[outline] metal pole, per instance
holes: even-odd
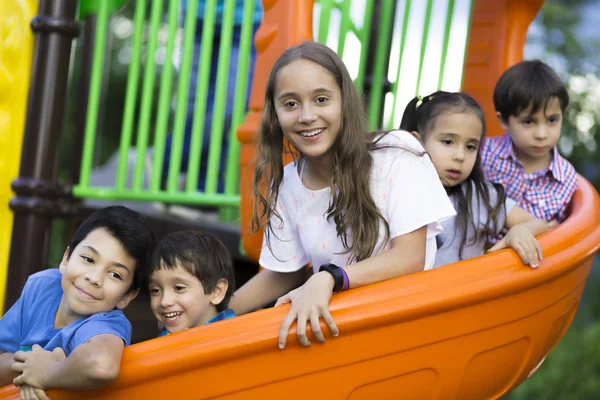
[[[61,134],[64,117],[72,40],[79,34],[79,27],[75,20],[77,0],[40,0],[38,14],[31,22],[31,29],[36,34],[31,80],[19,177],[13,181],[12,187],[16,195],[10,202],[10,207],[14,213],[14,219],[11,243],[6,294],[4,305],[5,311],[17,300],[29,275],[46,267],[50,222],[53,217],[67,215],[73,212],[70,187],[63,186],[56,181],[56,157],[58,140]]]

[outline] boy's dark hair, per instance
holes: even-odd
[[[493,96],[495,110],[500,113],[502,120],[507,122],[510,116],[516,116],[531,107],[531,114],[538,112],[542,107],[546,107],[549,101],[554,98],[558,99],[563,113],[568,105],[569,97],[566,87],[558,75],[551,67],[539,60],[531,60],[518,63],[507,69],[502,75],[496,84]]]
[[[211,293],[216,287],[219,280],[224,279],[228,281],[228,287],[222,302],[216,305],[217,311],[222,311],[226,309],[235,287],[235,279],[231,255],[227,249],[217,237],[207,232],[186,230],[168,234],[158,245],[153,255],[149,274],[160,269],[174,270],[179,265],[189,273],[195,276],[202,284],[205,294]]]
[[[485,137],[485,115],[479,103],[466,93],[438,91],[423,98],[415,97],[407,105],[401,121],[400,129],[410,132],[415,131],[419,133],[423,142],[425,142],[431,129],[433,129],[439,116],[447,112],[454,112],[458,113],[471,112],[480,120],[482,127],[482,133],[476,160],[471,173],[467,179],[461,184],[450,188],[446,188],[448,195],[453,195],[456,201],[456,227],[463,237],[460,245],[459,258],[462,259],[464,247],[475,243],[482,237],[488,237],[498,232],[501,213],[506,211],[505,206],[506,195],[502,185],[494,183],[489,183],[497,192],[496,204],[492,204],[490,193],[481,165],[480,151]],[[487,210],[488,219],[483,230],[477,230],[476,212],[473,208],[473,203]],[[469,226],[475,234],[471,239],[467,237]],[[472,202],[473,196],[478,201]]]
[[[93,213],[82,222],[73,236],[68,249],[68,256],[71,257],[76,246],[88,236],[93,230],[102,228],[106,230],[121,243],[129,255],[135,259],[136,263],[132,284],[129,290],[134,290],[140,288],[145,280],[151,255],[156,243],[154,236],[145,217],[138,213],[123,206],[109,206]]]

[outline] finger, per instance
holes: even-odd
[[[275,304],[275,308],[276,307],[283,304],[290,303],[291,301],[291,300],[288,294],[285,295],[279,298]]]
[[[20,362],[24,362],[25,360],[26,353],[22,351],[17,351],[17,352],[13,354],[13,360],[16,361]]]
[[[25,379],[22,374],[13,379],[13,384],[16,386],[20,386],[26,384]]]
[[[279,348],[281,349],[285,348],[287,339],[289,332],[290,327],[296,319],[296,314],[295,310],[291,309],[290,310],[284,319],[280,327],[278,343]]]
[[[25,365],[24,363],[20,362],[14,362],[10,365],[10,369],[14,372],[22,373],[24,371]]]
[[[534,242],[533,242],[537,253],[540,261],[544,259],[542,246],[538,240],[534,238]]]
[[[518,242],[518,243],[522,249],[524,256],[522,259],[524,263],[529,265],[531,266],[536,263],[536,259],[535,261],[532,257],[532,252],[530,248],[529,244],[527,240],[522,240]]]
[[[505,239],[502,239],[498,242],[488,250],[488,252],[492,252],[500,250],[506,248],[506,244]]]
[[[334,337],[336,337],[339,335],[339,331],[336,324],[329,311],[327,307],[321,311],[321,313],[323,318],[329,329]]]
[[[42,347],[40,345],[36,344],[35,343],[32,347],[32,351],[41,350],[42,350]]]
[[[528,261],[527,256],[522,247],[521,244],[517,243],[512,247],[517,253],[521,259],[524,264],[529,264],[529,259]]]
[[[310,320],[312,332],[318,342],[323,343],[325,342],[325,338],[320,326],[319,314],[317,310],[316,309],[311,312],[310,316]]]
[[[34,394],[38,400],[49,400],[49,398],[44,390],[36,388],[32,388]]]
[[[28,386],[22,386],[20,389],[20,396],[21,400],[32,400],[33,398],[31,392],[32,392],[30,387]]]
[[[311,343],[308,338],[306,333],[307,321],[307,316],[303,313],[298,313],[297,318],[297,338],[300,344],[305,347],[310,346]]]
[[[533,268],[537,268],[539,264],[539,260],[537,250],[534,243],[535,242],[535,238],[533,236],[527,240],[527,245],[526,243],[527,248],[526,250],[528,254],[528,258],[530,262],[531,267]]]

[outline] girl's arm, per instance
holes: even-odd
[[[235,292],[230,302],[230,306],[238,316],[239,315],[254,311],[267,304],[304,283],[305,275],[305,268],[301,268],[300,270],[288,273],[277,272],[265,269],[262,270],[244,285]]]
[[[335,280],[328,272],[319,272],[310,277],[304,285],[280,298],[276,305],[287,303],[293,303],[280,328],[279,343],[280,349],[285,347],[291,325],[297,320],[297,336],[300,343],[305,346],[311,345],[306,333],[307,322],[309,323],[316,339],[320,342],[324,342],[325,338],[321,330],[319,319],[322,317],[333,335],[337,336],[339,332],[335,323],[328,310],[329,301],[332,295]],[[392,249],[344,268],[348,276],[351,288],[363,286],[389,279],[422,271],[425,265],[427,225],[414,231],[397,237],[392,240]]]
[[[408,234],[398,236],[391,241],[393,247],[389,250],[355,264],[344,267],[350,284],[350,288],[354,288],[367,285],[381,281],[418,272],[424,270],[426,251],[426,241],[427,227],[424,226]]]
[[[534,237],[549,230],[548,223],[537,218],[518,206],[514,206],[510,213],[507,216],[505,226],[508,230],[507,234],[495,245],[489,249],[490,253],[507,247],[514,249],[518,254],[524,263],[529,265],[534,268],[537,268],[540,260],[543,260],[543,252],[541,246]]]
[[[13,372],[10,368],[13,362],[13,353],[5,352],[0,353],[0,387],[12,383],[14,378],[19,374]]]
[[[105,385],[118,377],[124,345],[123,341],[120,337],[110,334],[101,334],[76,347],[70,355],[66,358],[62,349],[58,348],[51,352],[47,351],[36,345],[31,352],[17,352],[14,357],[17,363],[13,364],[13,370],[22,374],[13,380],[16,385],[27,384],[34,387],[43,389],[52,388],[81,389],[97,388]]]

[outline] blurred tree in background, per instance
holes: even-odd
[[[525,58],[539,58],[555,68],[567,85],[570,96],[570,104],[565,113],[559,147],[562,154],[600,191],[600,82],[598,74],[600,70],[600,35],[596,25],[600,20],[600,0],[546,0],[540,13],[531,28],[525,52]],[[600,289],[599,259],[598,255],[577,314],[568,332],[535,374],[506,398],[511,400],[600,399]]]

